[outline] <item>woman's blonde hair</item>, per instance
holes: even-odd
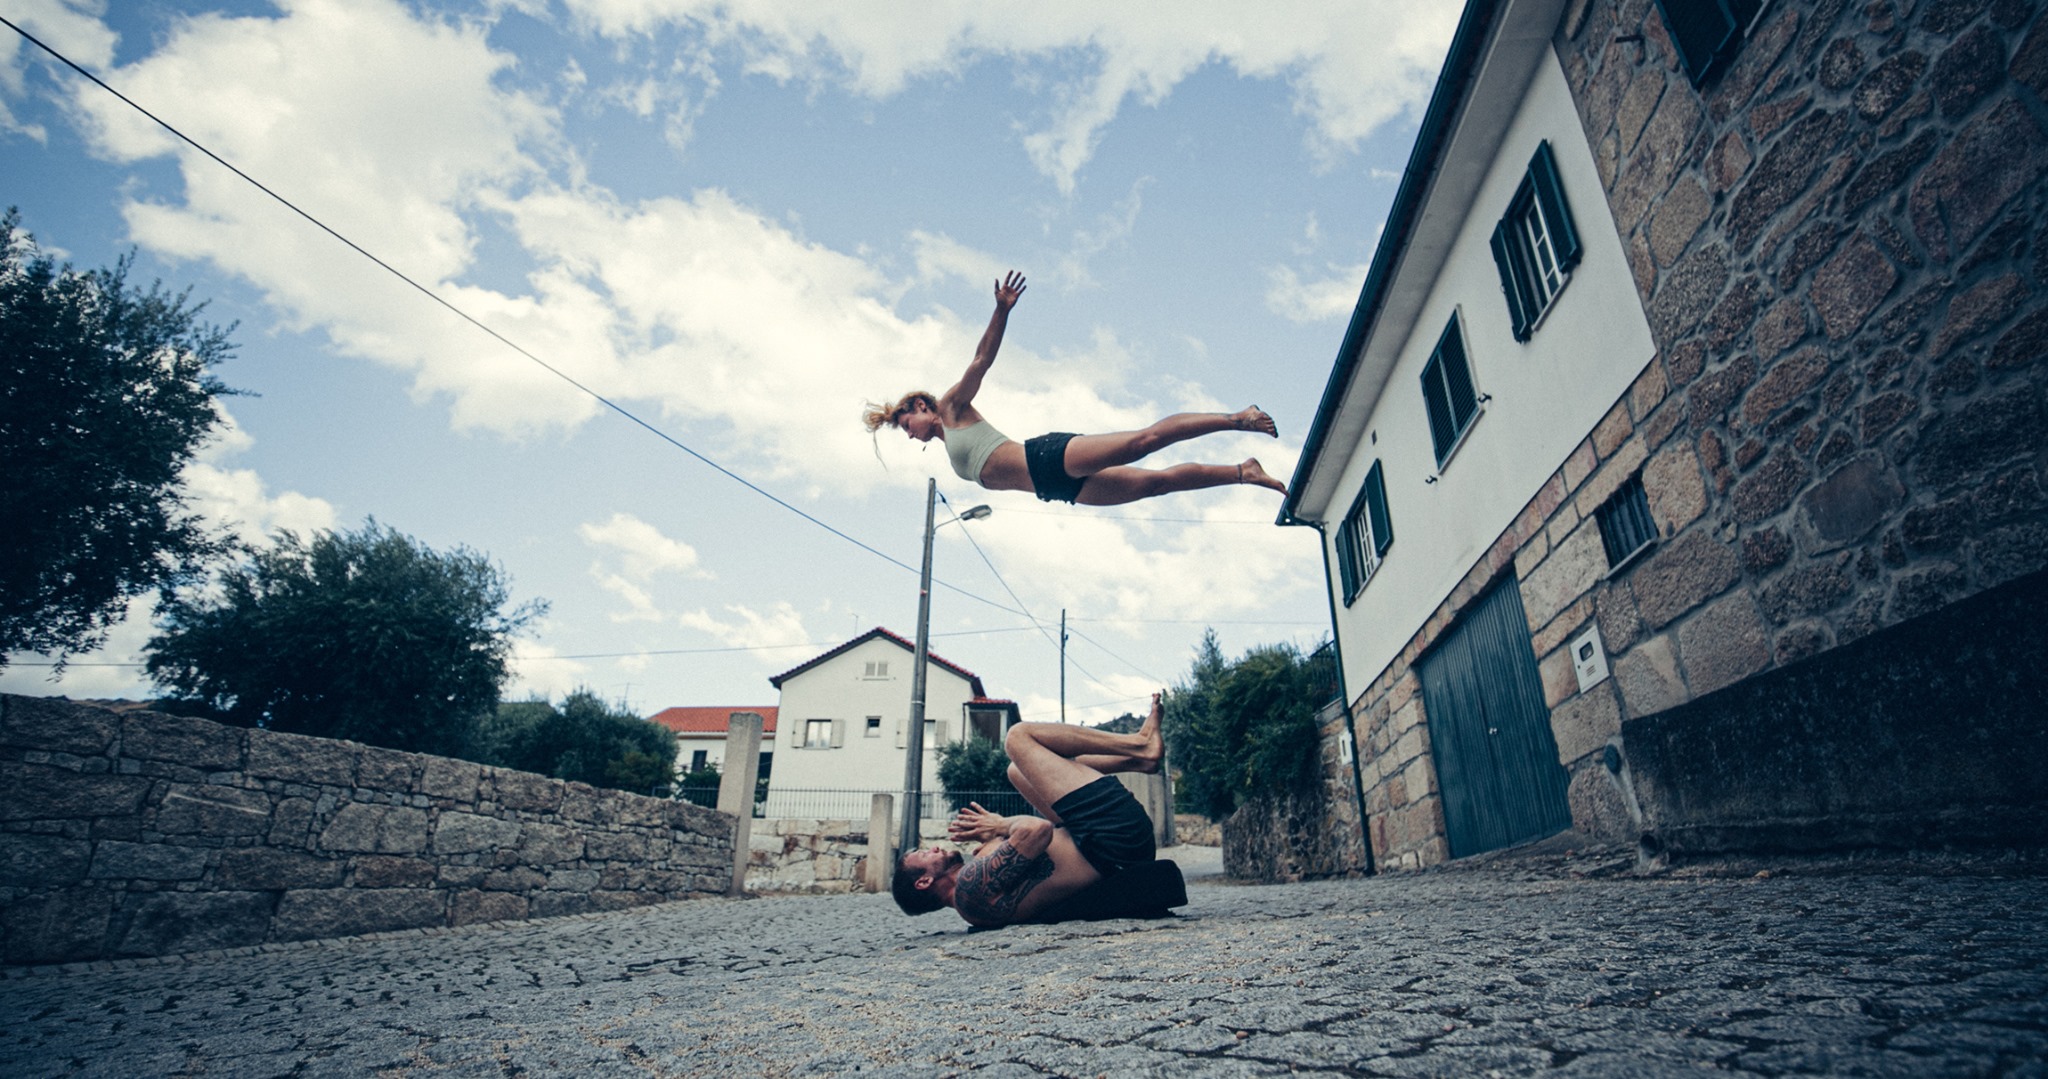
[[[935,413],[938,401],[931,393],[924,391],[914,391],[905,395],[892,406],[870,402],[865,404],[862,418],[865,428],[872,433],[877,432],[882,426],[898,426],[898,417],[920,399]]]

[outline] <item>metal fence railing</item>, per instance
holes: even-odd
[[[1314,693],[1315,707],[1320,709],[1338,701],[1340,694],[1337,673],[1334,643],[1326,642],[1307,657],[1307,673],[1311,689]]]
[[[847,820],[866,820],[871,810],[873,794],[885,792],[894,796],[899,814],[906,803],[905,792],[864,789],[771,788],[755,803],[756,818],[793,818]],[[921,791],[919,817],[924,820],[945,820],[972,800],[1001,815],[1022,815],[1034,813],[1028,803],[1015,790],[948,792],[941,790]],[[715,806],[717,793],[713,790],[709,801],[699,800],[693,791],[686,792],[695,804]]]

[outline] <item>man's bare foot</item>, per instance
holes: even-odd
[[[1254,404],[1231,416],[1234,429],[1245,431],[1254,431],[1277,437],[1277,425],[1270,416]]]
[[[1152,697],[1152,705],[1149,713],[1136,734],[1143,744],[1135,758],[1143,764],[1137,771],[1156,774],[1162,766],[1165,753],[1162,730],[1163,710],[1162,693],[1155,693]]]
[[[1248,459],[1239,466],[1239,482],[1260,486],[1285,494],[1287,490],[1286,485],[1266,473],[1259,461],[1254,458]]]

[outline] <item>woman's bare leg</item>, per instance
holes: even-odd
[[[1090,476],[1109,468],[1133,463],[1168,445],[1207,434],[1228,431],[1253,431],[1277,437],[1277,429],[1271,418],[1255,405],[1236,413],[1182,413],[1167,417],[1142,430],[1077,436],[1068,442],[1063,460],[1065,471],[1074,478]]]
[[[1255,485],[1284,493],[1287,486],[1266,473],[1257,459],[1249,459],[1239,465],[1217,465],[1185,464],[1159,470],[1124,467],[1107,469],[1088,477],[1076,500],[1080,504],[1098,506],[1120,505],[1170,493],[1243,483]]]

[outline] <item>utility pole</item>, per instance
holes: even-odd
[[[928,479],[927,508],[923,539],[923,554],[915,645],[910,724],[906,739],[905,792],[898,846],[899,855],[917,849],[920,840],[921,796],[933,540],[935,525],[936,479]]]
[[[1059,671],[1060,701],[1060,723],[1066,724],[1066,647],[1068,639],[1066,608],[1061,611],[1060,643],[1060,667]]]

